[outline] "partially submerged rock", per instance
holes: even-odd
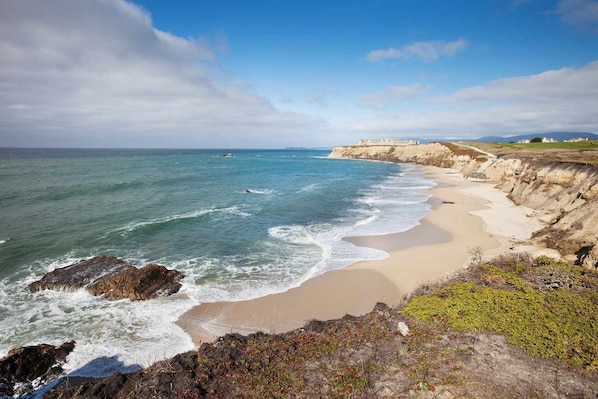
[[[113,299],[122,299],[141,300],[170,295],[177,292],[182,287],[178,281],[184,277],[179,271],[166,269],[163,265],[149,264],[142,268],[137,268],[116,257],[101,256],[82,261],[53,271],[46,274],[40,280],[30,284],[28,289],[32,292],[48,289],[74,291],[81,288],[85,288],[95,295]]]
[[[113,274],[119,273],[131,266],[119,258],[106,256],[101,256],[78,262],[62,268],[59,268],[47,273],[38,281],[29,284],[30,291],[34,292],[48,289],[57,290],[74,291],[81,288],[87,287],[95,283],[99,280],[107,277]]]
[[[170,295],[177,292],[182,285],[177,282],[184,276],[176,270],[170,270],[158,264],[149,264],[140,269],[131,266],[120,272],[111,274],[97,281],[88,287],[88,290],[95,295],[113,299],[128,298],[132,300],[141,300]]]
[[[35,346],[29,346],[18,348],[11,350],[5,358],[0,360],[0,396],[5,396],[21,395],[30,392],[34,390],[33,381],[38,380],[43,384],[59,376],[63,373],[62,365],[65,361],[68,355],[74,348],[75,344],[74,340],[60,345],[59,347],[47,344],[42,344]]]

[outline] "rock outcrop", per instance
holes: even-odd
[[[598,262],[598,166],[579,162],[556,162],[541,158],[537,159],[512,156],[507,158],[493,158],[482,152],[476,153],[473,148],[446,143],[431,143],[422,145],[398,146],[365,146],[335,147],[329,157],[334,158],[370,159],[383,161],[412,163],[457,169],[467,176],[487,179],[507,194],[514,203],[524,205],[535,210],[549,226],[536,233],[535,239],[569,257],[576,257],[579,263],[591,268],[597,268]]]
[[[75,347],[75,341],[70,341],[58,347],[53,345],[43,344],[35,346],[29,346],[18,348],[11,350],[5,358],[0,360],[0,397],[29,394],[35,389],[33,382],[37,380],[42,385],[61,375],[63,371],[61,364],[65,362],[66,358]]]
[[[149,264],[140,269],[131,266],[121,272],[112,274],[101,279],[88,287],[89,291],[95,295],[113,299],[128,298],[132,300],[141,300],[170,295],[177,292],[180,288],[181,284],[177,282],[183,277],[181,273],[175,270],[169,270],[163,266],[156,264]]]
[[[167,296],[177,292],[182,287],[178,281],[184,277],[179,271],[166,269],[163,265],[149,264],[142,268],[137,268],[117,258],[103,256],[89,259],[55,270],[46,274],[38,281],[34,282],[29,285],[30,292],[34,292],[48,289],[73,291],[84,287],[94,295],[112,299],[120,299],[143,300],[163,296]]]

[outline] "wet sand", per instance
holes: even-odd
[[[490,184],[463,179],[461,174],[453,170],[422,166],[425,176],[437,182],[437,186],[428,191],[433,212],[422,219],[418,225],[408,231],[380,236],[349,237],[344,240],[354,244],[376,248],[388,252],[387,259],[358,262],[341,270],[327,272],[285,292],[245,301],[206,303],[196,306],[181,316],[177,323],[190,335],[196,345],[207,342],[227,333],[237,332],[244,334],[259,331],[279,333],[302,327],[307,322],[314,319],[324,320],[342,317],[346,314],[361,315],[371,311],[378,301],[394,306],[420,286],[446,278],[470,264],[472,252],[477,249],[487,257],[522,249],[533,252],[538,249],[520,244],[542,225],[530,209],[513,205],[503,193]]]

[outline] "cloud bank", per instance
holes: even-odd
[[[564,68],[533,75],[496,80],[482,85],[462,89],[449,96],[428,99],[429,109],[442,110],[425,112],[389,112],[379,117],[360,120],[347,125],[346,130],[374,135],[391,135],[409,137],[430,137],[473,138],[485,135],[503,135],[564,130],[579,131],[598,131],[598,114],[595,109],[598,102],[598,60],[579,68]]]
[[[437,60],[442,56],[453,56],[467,47],[468,43],[463,38],[452,42],[438,41],[417,42],[404,46],[399,49],[391,48],[371,51],[366,56],[366,60],[370,62],[380,62],[389,59],[405,59],[403,60],[416,59],[425,62],[432,62]]]
[[[223,41],[219,38],[213,49],[208,40],[181,38],[154,28],[149,14],[138,6],[122,0],[26,0],[0,1],[0,146],[94,146],[117,147],[270,147],[291,143],[302,131],[303,144],[308,142],[305,132],[321,130],[324,122],[299,114],[278,110],[243,83],[232,78],[218,66],[217,57]]]

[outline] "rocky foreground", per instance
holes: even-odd
[[[28,394],[34,391],[36,387],[43,385],[62,375],[63,371],[61,364],[65,362],[68,355],[74,348],[75,344],[73,340],[58,347],[46,344],[18,348],[11,350],[5,358],[0,361],[0,398],[6,397],[10,397]]]
[[[44,398],[408,398],[563,398],[594,399],[598,393],[598,295],[598,274],[583,268],[545,258],[534,259],[518,255],[478,264],[441,286],[424,288],[395,310],[379,303],[371,313],[358,317],[347,316],[338,320],[310,322],[302,328],[285,334],[226,335],[213,343],[203,343],[199,349],[181,354],[135,373],[121,374],[75,386],[65,379]]]

